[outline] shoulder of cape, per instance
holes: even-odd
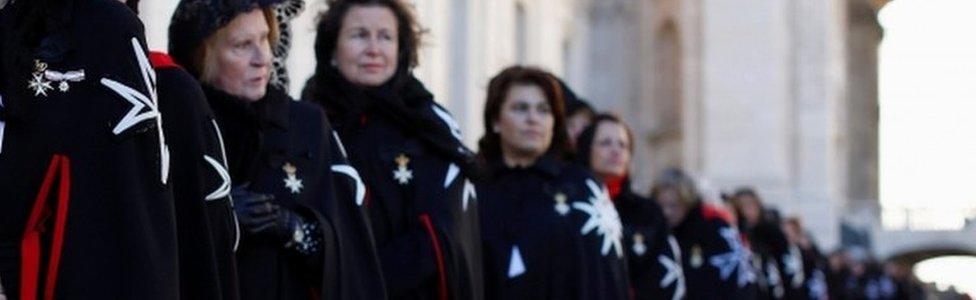
[[[133,34],[138,34],[140,37],[144,35],[144,27],[142,23],[134,13],[126,6],[119,1],[115,0],[90,0],[88,1],[74,1],[76,7],[74,16],[76,24],[89,26],[98,33],[101,38],[125,38],[126,43],[131,38]],[[91,37],[81,37],[84,38],[93,38]]]
[[[289,103],[289,108],[292,118],[298,118],[294,121],[298,121],[302,124],[308,125],[313,124],[317,125],[320,124],[324,124],[326,117],[324,111],[320,106],[304,101],[294,101],[291,97],[286,94],[283,95]],[[327,133],[331,135],[331,131]]]

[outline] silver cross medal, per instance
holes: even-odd
[[[400,154],[395,158],[395,162],[397,165],[397,169],[393,173],[394,178],[400,185],[404,185],[408,184],[411,179],[412,181],[413,175],[412,170],[408,169],[407,166],[411,160],[404,154]]]
[[[569,205],[567,203],[567,197],[563,192],[559,192],[555,194],[554,199],[555,204],[554,207],[555,211],[562,216],[566,216],[569,213],[570,209]]]
[[[297,167],[290,163],[286,163],[282,168],[286,173],[287,178],[284,181],[286,187],[294,194],[299,194],[303,188],[303,184],[302,179],[297,178],[296,174],[297,172]]]
[[[34,97],[40,96],[47,97],[47,91],[52,90],[51,81],[45,78],[44,74],[47,69],[47,64],[39,60],[35,60],[35,69],[31,76],[32,76],[32,79],[28,81],[28,88],[34,91]]]

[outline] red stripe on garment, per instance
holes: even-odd
[[[46,207],[46,202],[61,159],[60,155],[53,156],[31,211],[21,244],[21,273],[20,298],[23,300],[36,300],[40,268],[41,250],[41,235],[44,231],[43,225],[44,215]]]
[[[702,210],[701,210],[703,218],[707,220],[718,219],[722,220],[729,224],[734,224],[735,220],[728,211],[708,204],[702,204]]]
[[[443,254],[438,237],[433,227],[431,219],[428,214],[421,214],[419,217],[422,223],[427,231],[434,249],[436,258],[439,277],[439,299],[443,300],[447,300],[448,296],[446,274]]]
[[[180,67],[174,60],[171,56],[163,52],[151,51],[149,55],[151,65],[156,69],[171,68],[175,68]]]
[[[70,199],[70,187],[71,183],[70,168],[70,163],[68,157],[64,156],[61,160],[60,180],[59,193],[57,203],[57,210],[54,229],[54,235],[51,247],[44,297],[45,300],[54,300],[55,285],[57,281],[58,269],[63,248],[64,236]]]

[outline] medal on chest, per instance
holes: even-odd
[[[34,72],[31,74],[31,78],[28,82],[28,88],[34,91],[34,96],[37,97],[39,96],[46,97],[48,91],[53,90],[51,83],[44,75],[47,70],[47,63],[42,62],[39,60],[35,60]]]
[[[645,236],[639,233],[635,233],[632,238],[633,242],[632,251],[638,256],[642,256],[646,253],[647,249],[645,242]]]
[[[557,192],[554,197],[554,208],[557,213],[562,216],[566,216],[569,213],[570,209],[569,205],[567,203],[568,200],[566,195],[561,192]]]
[[[51,83],[58,82],[58,91],[65,93],[70,90],[70,86],[69,82],[82,82],[85,78],[85,71],[83,70],[60,72],[48,69],[48,64],[39,60],[35,60],[34,72],[32,73],[31,78],[28,82],[28,89],[33,90],[35,98],[39,96],[44,97],[48,96],[47,92],[54,89]]]
[[[58,90],[63,93],[69,92],[70,87],[69,82],[82,82],[85,78],[85,70],[68,71],[63,73],[49,70],[44,73],[45,74],[45,78],[54,82],[59,82],[58,86]]]
[[[407,167],[410,161],[409,157],[404,154],[400,154],[394,159],[397,166],[396,170],[394,170],[393,175],[394,179],[397,183],[401,185],[405,185],[409,183],[413,178],[413,171]]]
[[[700,246],[696,244],[690,250],[690,256],[689,261],[690,265],[694,268],[699,268],[703,264],[702,251],[701,247]]]
[[[289,189],[293,194],[299,194],[304,187],[303,184],[303,180],[298,178],[296,174],[297,169],[294,165],[289,162],[282,166],[282,170],[286,173],[286,177],[284,180],[285,187]]]

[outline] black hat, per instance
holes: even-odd
[[[169,28],[169,53],[177,63],[186,67],[191,74],[198,75],[192,64],[193,53],[200,47],[204,40],[221,28],[226,25],[238,15],[256,8],[267,8],[283,0],[181,0],[174,13]]]

